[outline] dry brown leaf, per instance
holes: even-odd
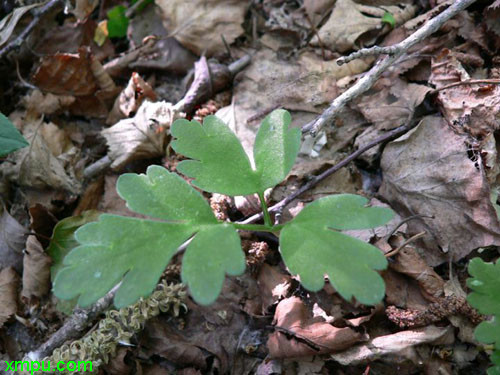
[[[416,107],[422,103],[431,88],[423,85],[408,83],[398,78],[383,78],[378,80],[373,89],[377,93],[370,95],[364,95],[356,102],[356,107],[363,115],[367,120],[374,124],[377,129],[388,130],[398,127],[404,124],[412,114]]]
[[[50,257],[45,253],[41,245],[34,235],[29,235],[26,244],[26,248],[24,256],[23,283],[22,291],[21,295],[29,300],[34,297],[40,298],[46,295],[50,290],[51,285],[50,278],[50,268],[52,261]]]
[[[273,358],[290,358],[321,354],[331,353],[347,349],[364,338],[361,334],[349,328],[339,328],[335,327],[330,324],[318,319],[311,319],[311,315],[302,301],[297,297],[291,297],[281,301],[277,306],[274,318],[274,322],[276,327],[274,333],[270,335],[267,344],[269,351],[269,355]]]
[[[229,45],[239,36],[243,33],[242,23],[248,6],[248,2],[237,0],[195,0],[187,2],[183,0],[158,0],[156,3],[161,9],[165,27],[181,44],[198,55],[204,54],[208,56],[224,51],[224,43],[221,36],[223,36],[226,41]]]
[[[75,172],[74,168],[79,157],[79,150],[75,147],[71,147],[66,153],[62,154],[57,157],[53,155],[40,129],[44,125],[43,121],[43,117],[36,119],[24,119],[23,135],[31,145],[9,155],[10,162],[1,164],[0,169],[6,178],[20,185],[40,189],[49,188],[66,190],[77,194],[81,188],[80,182],[75,177]]]
[[[93,11],[97,6],[100,2],[97,0],[75,0],[75,5],[74,9],[70,9],[70,11],[79,21],[86,19]]]
[[[380,193],[403,218],[417,214],[434,217],[434,219],[422,218],[408,222],[409,234],[425,231],[427,235],[423,238],[425,249],[421,255],[429,266],[435,266],[450,258],[454,261],[458,261],[476,248],[500,244],[500,225],[495,210],[490,201],[490,189],[483,169],[482,156],[468,145],[469,137],[455,133],[443,119],[438,117],[425,117],[415,129],[387,145],[383,153],[381,164],[384,178]]]
[[[4,324],[12,315],[16,313],[17,309],[17,291],[19,284],[20,279],[18,275],[13,268],[7,267],[9,268],[3,268],[0,272],[0,329]]]
[[[60,95],[76,96],[76,100],[69,109],[73,114],[80,115],[85,115],[95,117],[105,117],[108,112],[108,102],[118,94],[118,90],[108,73],[105,71],[100,63],[91,53],[89,47],[80,47],[77,54],[63,53],[59,53],[42,58],[41,63],[34,75],[33,80],[35,84],[40,90]]]
[[[49,209],[42,204],[38,203],[29,208],[30,222],[30,226],[32,230],[35,234],[42,245],[42,246],[46,247],[49,245],[51,236],[52,236],[54,227],[57,224],[58,220],[49,210]]]
[[[500,24],[498,20],[500,16],[500,0],[495,0],[490,6],[485,9],[485,21],[487,26],[489,30],[493,31],[497,36],[500,36]]]
[[[436,302],[439,297],[443,296],[444,292],[444,281],[422,258],[417,252],[413,246],[407,245],[398,252],[390,266],[393,270],[397,271],[406,275],[417,281],[425,297],[430,301]]]
[[[132,366],[131,366],[125,362],[125,357],[130,350],[130,348],[124,347],[120,347],[115,355],[110,358],[109,363],[103,366],[106,372],[110,375],[127,375],[132,373]]]
[[[410,4],[402,4],[399,6],[392,6],[376,7],[359,4],[351,0],[337,0],[334,8],[327,22],[319,29],[318,34],[311,40],[311,44],[317,46],[323,45],[330,49],[345,52],[353,49],[372,45],[378,37],[390,31],[390,27],[381,21],[383,15],[387,12],[391,13],[396,21],[396,25],[400,25],[413,17],[418,7]]]
[[[288,275],[281,272],[276,268],[264,263],[261,268],[257,278],[257,282],[260,289],[262,302],[262,314],[265,315],[270,307],[288,295],[289,290],[291,286],[291,277]]]
[[[252,369],[253,363],[252,357],[240,355],[241,351],[262,345],[261,332],[248,325],[248,315],[240,308],[248,296],[248,290],[256,286],[255,280],[247,273],[237,279],[233,278],[226,278],[221,294],[211,306],[200,306],[187,299],[189,313],[184,317],[185,327],[179,331],[178,323],[170,317],[164,314],[147,322],[145,329],[140,338],[141,350],[147,356],[158,356],[174,363],[180,367],[194,367],[206,374],[209,369],[220,374],[232,373],[238,374],[243,373],[236,368],[233,373],[231,366],[242,362]]]
[[[2,202],[0,209],[2,213],[0,217],[0,268],[13,267],[17,272],[21,273],[22,269],[22,260],[23,256],[22,252],[25,246],[27,230],[16,221],[9,213]]]
[[[439,91],[438,96],[438,100],[442,108],[442,111],[447,121],[457,129],[468,133],[477,138],[482,138],[499,128],[500,118],[500,85],[495,84],[477,85],[464,84]],[[445,49],[436,57],[432,61],[432,73],[429,81],[434,84],[437,89],[447,85],[467,80],[471,78],[453,52]]]
[[[127,85],[116,99],[113,107],[108,116],[106,123],[109,124],[114,124],[120,120],[128,117],[132,114],[135,114],[142,103],[147,99],[151,101],[156,101],[156,94],[150,85],[137,73],[133,72]]]
[[[375,360],[383,356],[394,355],[401,356],[402,354],[406,357],[413,355],[416,356],[414,352],[407,350],[415,347],[415,346],[434,342],[443,338],[450,332],[450,327],[438,327],[431,325],[424,328],[404,331],[389,335],[377,337],[371,340],[366,344],[355,346],[343,352],[331,355],[331,358],[344,366],[348,366]]]
[[[386,287],[385,299],[384,300],[387,305],[394,305],[404,309],[425,310],[429,304],[429,301],[425,299],[417,282],[389,268],[389,269],[382,272],[382,276]]]
[[[98,87],[96,79],[91,69],[91,65],[90,52],[88,48],[80,48],[77,54],[60,53],[42,58],[41,63],[33,77],[33,81],[41,90],[55,94],[63,95],[84,96],[93,94],[97,91]]]
[[[163,101],[154,103],[148,101],[144,101],[133,118],[121,120],[112,127],[103,130],[101,134],[105,137],[109,150],[108,155],[113,160],[111,168],[120,168],[132,161],[147,158],[151,158],[164,155],[165,151],[166,131],[177,118],[184,117],[177,111],[172,104]]]
[[[39,90],[35,89],[23,98],[22,101],[27,111],[27,115],[30,117],[37,118],[41,115],[49,115],[69,106],[74,103],[76,97],[69,95],[56,95],[49,93],[44,94]]]
[[[97,23],[90,17],[82,22],[67,22],[61,26],[53,27],[47,32],[33,48],[36,53],[42,55],[55,55],[59,53],[77,53],[80,47],[88,46],[91,52],[99,62],[113,55],[114,55],[114,48],[111,41],[107,38],[102,46],[99,46],[93,41]],[[84,2],[88,0],[77,0],[77,4]]]

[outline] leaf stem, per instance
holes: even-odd
[[[261,205],[262,210],[263,212],[265,226],[272,227],[271,217],[270,216],[266,203],[265,204],[264,192],[259,192],[258,194]]]
[[[272,226],[257,224],[247,224],[229,223],[232,225],[237,229],[250,231],[265,232],[277,232],[281,230],[284,225],[280,225]]]

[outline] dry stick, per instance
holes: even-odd
[[[27,354],[27,357],[32,361],[39,360],[48,356],[53,352],[53,350],[61,346],[66,341],[80,336],[80,333],[86,328],[87,324],[95,319],[110,306],[117,290],[120,284],[115,286],[115,287],[88,309],[76,309],[71,316],[58,331],[57,331],[43,344],[37,349]]]
[[[315,176],[299,189],[268,209],[272,212],[280,211],[287,205],[299,196],[319,183],[329,176],[345,166],[368,150],[378,145],[390,140],[398,137],[416,126],[416,123],[410,119],[407,124],[392,130],[380,137],[370,142],[361,148],[354,152],[344,159],[319,175]],[[256,214],[238,223],[241,224],[250,224],[262,219],[263,215],[261,212],[260,214]]]
[[[458,13],[474,3],[477,0],[458,0],[440,14],[426,23],[414,33],[400,43],[390,47],[378,47],[363,49],[355,53],[356,57],[366,56],[380,53],[382,51],[390,52],[390,54],[377,62],[358,82],[334,100],[329,107],[318,118],[307,124],[302,129],[303,132],[310,132],[313,136],[319,132],[325,125],[332,122],[346,104],[371,88],[383,72],[387,69],[400,57],[412,47],[440,29],[443,24]],[[349,57],[336,60],[340,65],[345,62]]]
[[[42,16],[57,6],[62,4],[62,0],[51,0],[39,9],[33,11],[33,18],[26,28],[13,40],[0,50],[0,60],[4,58],[8,53],[16,49],[20,48],[23,43],[40,21]]]

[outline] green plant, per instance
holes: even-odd
[[[240,229],[280,233],[280,253],[291,273],[298,274],[303,285],[312,292],[323,288],[325,273],[339,293],[346,299],[353,297],[364,304],[375,304],[384,297],[384,282],[376,270],[383,270],[388,263],[378,248],[342,233],[341,230],[371,228],[385,224],[394,216],[391,210],[379,207],[366,207],[367,199],[358,195],[343,194],[324,197],[308,205],[292,220],[285,224],[273,225],[263,197],[265,190],[283,181],[293,166],[300,147],[300,130],[289,128],[291,120],[290,113],[278,109],[265,118],[257,134],[253,150],[255,166],[253,167],[238,139],[224,123],[214,116],[205,117],[203,126],[196,121],[176,120],[171,128],[173,150],[191,159],[180,162],[177,168],[181,173],[193,179],[192,184],[205,191],[231,195],[259,194],[264,215],[264,225],[218,222],[202,195],[178,175],[158,166],[150,166],[145,175],[126,173],[117,180],[117,191],[132,211],[155,218],[151,220],[105,214],[101,215],[99,221],[86,224],[76,231],[75,238],[80,244],[64,258],[64,267],[57,273],[54,283],[54,292],[60,299],[70,299],[79,296],[78,303],[84,307],[94,302],[121,281],[114,300],[116,307],[126,306],[151,293],[164,269],[182,244],[191,238],[182,260],[181,276],[197,303],[211,304],[219,295],[225,275],[240,275],[245,269],[245,260],[237,230]]]
[[[500,262],[492,263],[488,263],[479,258],[475,258],[470,261],[468,268],[469,273],[472,277],[467,280],[467,285],[472,291],[468,296],[468,302],[481,313],[487,315],[492,315],[492,319],[481,323],[476,327],[475,334],[476,339],[481,342],[487,344],[493,344],[493,352],[490,358],[494,366],[488,369],[488,375],[500,375]]]
[[[28,146],[29,144],[26,140],[10,121],[7,117],[0,113],[0,158],[12,152],[24,147]]]
[[[121,5],[117,5],[107,12],[108,21],[107,24],[108,36],[111,38],[115,37],[117,38],[121,38],[126,36],[127,31],[129,23],[129,19],[126,14],[127,7]]]

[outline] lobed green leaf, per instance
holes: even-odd
[[[215,192],[232,196],[245,195],[262,192],[284,180],[291,169],[294,163],[300,147],[300,129],[288,129],[291,122],[289,112],[282,110],[276,110],[265,118],[257,134],[254,146],[255,168],[253,170],[251,163],[240,142],[236,136],[223,121],[214,116],[208,116],[204,119],[203,126],[196,121],[189,121],[182,119],[176,120],[171,128],[172,135],[176,138],[171,145],[176,152],[192,159],[183,161],[178,165],[178,171],[189,177],[195,178],[192,184],[208,192]]]
[[[468,269],[469,273],[472,277],[467,280],[467,285],[472,291],[467,298],[468,302],[480,312],[483,314],[500,316],[500,262],[495,263],[488,263],[479,258],[474,258],[469,263]]]
[[[179,176],[159,166],[150,166],[146,175],[126,174],[121,176],[117,185],[119,193],[127,202],[129,208],[139,213],[148,215],[164,221],[159,221],[103,214],[98,222],[86,224],[76,231],[75,238],[80,244],[64,258],[64,267],[58,272],[54,282],[54,293],[58,298],[67,299],[78,297],[79,306],[87,306],[95,302],[121,281],[114,300],[115,304],[119,308],[133,303],[139,298],[150,294],[168,263],[181,245],[194,235],[194,239],[188,246],[184,261],[183,279],[188,285],[195,300],[202,304],[212,302],[220,292],[225,272],[235,275],[244,271],[244,259],[238,235],[232,226],[218,223],[203,197]]]
[[[181,275],[183,282],[189,285],[193,297],[198,303],[206,305],[213,303],[220,293],[224,279],[226,273],[235,276],[243,273],[245,269],[245,257],[241,247],[240,237],[231,225],[223,224],[224,225],[212,226],[200,232],[189,245],[183,258]]]
[[[4,156],[12,152],[29,145],[27,141],[15,127],[7,117],[0,113],[0,157]]]
[[[383,298],[385,290],[384,283],[381,277],[375,270],[381,270],[386,268],[388,262],[380,250],[369,244],[334,230],[371,228],[385,224],[393,217],[392,211],[388,209],[379,207],[365,207],[367,199],[359,196],[347,194],[341,194],[322,198],[308,205],[289,223],[283,228],[280,237],[280,251],[287,266],[292,274],[298,274],[304,287],[312,291],[317,291],[324,287],[324,274],[328,275],[331,283],[342,296],[349,301],[353,296],[360,302],[366,304],[376,304]]]
[[[483,322],[478,325],[475,330],[475,338],[479,341],[488,344],[494,344],[495,350],[491,356],[491,360],[495,366],[488,369],[488,375],[500,375],[500,278],[500,262],[492,263],[485,262],[479,258],[473,258],[469,263],[468,270],[472,278],[467,279],[467,285],[472,291],[467,297],[468,302],[481,313],[487,315],[493,315],[492,320]]]

